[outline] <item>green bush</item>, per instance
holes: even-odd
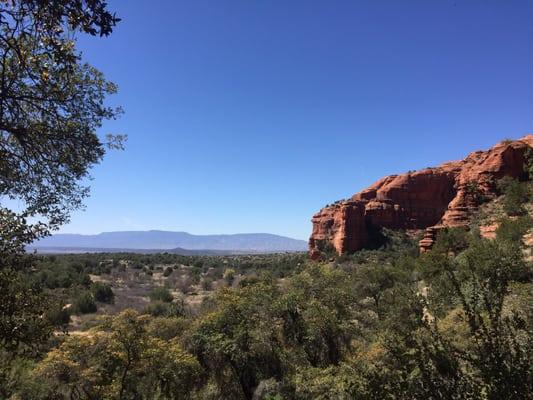
[[[164,269],[163,276],[166,277],[170,276],[173,272],[173,268],[172,267],[168,267]]]
[[[172,302],[173,298],[172,294],[170,292],[167,288],[161,287],[155,287],[150,293],[150,298],[152,302],[156,302],[159,301],[163,302],[168,303]]]
[[[95,282],[91,287],[91,291],[93,295],[95,300],[101,302],[111,304],[114,302],[114,294],[110,285],[106,283],[99,282]]]
[[[481,204],[487,201],[487,197],[484,196],[477,183],[475,182],[468,182],[466,185],[465,190],[467,195],[473,202],[477,204]]]
[[[438,232],[437,237],[433,250],[446,253],[451,252],[456,254],[461,251],[468,247],[468,232],[466,229],[459,227],[442,230]]]
[[[514,220],[509,219],[505,219],[501,221],[499,226],[496,232],[497,236],[497,239],[502,240],[508,241],[514,243],[521,243],[523,237],[529,229],[533,227],[533,219],[527,215],[518,218]]]
[[[74,299],[73,304],[74,310],[76,313],[83,314],[93,313],[97,311],[97,306],[94,300],[93,295],[89,292],[82,292],[79,296]]]
[[[525,212],[524,204],[529,201],[529,193],[528,186],[519,182],[519,181],[510,177],[503,177],[498,183],[498,190],[504,195],[503,204],[504,211],[511,216],[523,215]]]
[[[68,309],[58,305],[48,310],[45,315],[46,319],[54,326],[59,327],[67,326],[70,322],[70,313]]]
[[[420,239],[409,236],[405,231],[395,230],[384,228],[381,233],[384,244],[382,249],[392,253],[402,254],[416,256],[418,253],[418,242],[421,238]]]
[[[144,309],[144,313],[149,314],[155,317],[181,317],[185,315],[185,310],[183,302],[170,303],[161,301],[157,300],[159,301],[154,301],[147,305],[148,306]]]
[[[321,254],[321,259],[326,259],[333,258],[337,256],[337,253],[335,248],[332,243],[328,240],[317,240],[316,242],[316,246],[318,250]]]
[[[205,289],[214,277],[226,270],[225,279],[243,277],[238,284],[203,297],[200,305],[185,306],[182,295],[172,299],[170,288],[158,287],[150,293],[151,300],[142,319],[127,312],[123,316],[106,318],[99,330],[106,334],[94,338],[111,349],[131,349],[135,365],[124,380],[128,398],[177,398],[185,392],[187,398],[215,398],[246,399],[259,394],[266,399],[350,398],[365,399],[527,399],[532,388],[529,347],[531,335],[531,264],[524,261],[523,247],[519,246],[520,237],[532,223],[528,216],[501,220],[496,240],[483,239],[479,235],[456,229],[441,232],[432,251],[416,254],[416,241],[401,233],[384,233],[388,240],[381,249],[360,251],[341,262],[311,263],[305,255],[250,255],[220,258],[204,256],[208,274],[199,282]],[[102,360],[108,351],[95,351],[94,341],[66,340],[58,336],[52,340],[59,347],[30,365],[35,382],[50,379],[57,391],[38,395],[17,392],[18,397],[0,396],[4,398],[60,398],[72,388],[65,383],[65,372],[76,364],[76,387],[96,387],[97,381],[112,384],[108,375],[124,370],[115,368],[116,354]],[[122,256],[130,260],[154,261],[154,265],[192,265],[197,258],[171,255],[132,255]],[[186,368],[181,369],[179,360],[196,362],[195,358],[202,360],[203,388],[195,392]],[[189,292],[194,277],[184,271],[183,275],[175,273],[177,287]],[[60,307],[47,317],[61,323],[64,316]],[[82,330],[100,324],[96,318],[86,318]],[[174,344],[184,346],[190,354],[169,351]],[[160,392],[170,382],[176,388],[171,392]],[[27,376],[14,371],[10,374],[20,380]],[[7,308],[11,303],[0,302],[0,311]],[[143,383],[148,372],[159,379],[151,378]],[[40,321],[45,312],[40,310],[36,322]],[[58,255],[55,263],[65,259]],[[91,255],[105,259],[110,256]],[[102,398],[99,392],[92,398]],[[3,291],[10,290],[11,282]]]
[[[202,281],[202,286],[203,290],[208,291],[212,290],[212,288],[213,280],[210,278],[204,278]]]
[[[235,278],[236,274],[235,270],[232,268],[227,268],[224,272],[223,278],[225,279],[228,284],[229,285],[231,286],[232,285]]]
[[[169,308],[169,304],[161,301],[154,301],[149,304],[148,304],[144,310],[145,315],[146,314],[150,314],[151,316],[158,317],[166,316],[168,314]]]

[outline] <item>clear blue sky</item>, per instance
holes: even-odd
[[[85,57],[121,89],[111,102],[123,105],[126,113],[117,122],[107,123],[102,131],[128,134],[126,151],[110,153],[93,171],[92,191],[85,212],[77,212],[63,232],[92,233],[114,230],[153,229],[182,230],[197,234],[216,233],[268,232],[306,239],[311,231],[311,215],[327,203],[350,196],[385,174],[398,173],[461,158],[473,150],[487,148],[505,137],[515,138],[533,130],[533,1],[446,0],[364,1],[257,0],[111,1],[110,5],[123,20],[113,35],[107,39],[83,38],[80,43]]]

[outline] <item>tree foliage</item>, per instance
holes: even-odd
[[[62,0],[51,2],[32,0],[0,2],[0,196],[21,200],[25,208],[16,216],[5,207],[0,208],[0,217],[22,223],[17,229],[2,223],[2,240],[10,243],[14,237],[25,243],[66,222],[70,211],[81,206],[81,202],[88,189],[79,184],[80,179],[86,177],[90,167],[100,161],[105,151],[105,143],[95,134],[103,120],[116,117],[120,111],[104,105],[105,96],[116,92],[116,85],[106,81],[101,73],[83,61],[75,46],[75,33],[81,32],[93,35],[109,35],[119,19],[106,10],[106,2]],[[30,226],[26,223],[28,217],[40,217],[42,222]],[[110,144],[119,143],[110,138]]]
[[[63,339],[50,347],[43,359],[32,364],[13,363],[6,373],[13,378],[15,372],[29,379],[10,378],[10,390],[23,398],[42,399],[56,398],[181,399],[388,399],[527,399],[532,389],[532,346],[533,316],[531,312],[531,265],[523,257],[524,244],[499,234],[495,240],[482,239],[472,232],[453,231],[439,236],[433,250],[413,258],[409,245],[363,253],[356,258],[320,263],[308,262],[289,276],[279,279],[267,271],[245,278],[232,287],[222,287],[206,298],[202,307],[194,313],[188,312],[186,303],[153,301],[143,314],[130,310],[107,318],[95,328]],[[84,263],[81,256],[64,256],[73,261],[76,270],[101,268],[100,262]],[[105,259],[110,255],[95,255],[93,260]],[[195,258],[180,261],[190,266]],[[509,219],[508,224],[519,224],[518,219]],[[179,305],[181,312],[170,311]]]
[[[98,328],[92,331],[86,336],[69,338],[58,348],[50,352],[35,372],[36,376],[49,382],[47,397],[59,398],[94,399],[99,398],[132,399],[137,398],[175,398],[188,399],[193,390],[201,381],[201,371],[200,366],[194,357],[186,352],[175,340],[164,341],[149,334],[149,319],[132,311],[126,311],[111,319]]]
[[[46,305],[50,303],[36,282],[25,282],[23,272],[32,266],[31,258],[24,254],[25,246],[67,222],[71,211],[80,207],[89,190],[79,182],[88,177],[89,169],[101,160],[107,147],[120,147],[124,137],[119,135],[103,139],[96,135],[104,120],[115,118],[121,111],[103,104],[107,95],[115,93],[117,89],[113,83],[106,81],[102,73],[83,61],[76,47],[77,33],[106,36],[112,32],[119,19],[107,10],[107,4],[101,0],[14,0],[0,2],[0,281],[2,300],[0,306],[0,351],[9,355],[1,367],[11,368],[16,359],[28,347],[39,347],[51,333],[51,323],[46,316]],[[0,375],[0,387],[6,388],[6,373]],[[19,204],[15,210],[10,204]]]
[[[498,183],[498,188],[504,196],[503,201],[503,206],[504,210],[508,215],[513,216],[523,215],[526,211],[523,205],[528,201],[530,194],[530,186],[521,183],[517,180],[510,177],[503,177]]]
[[[114,300],[114,294],[112,289],[110,285],[106,283],[96,282],[91,285],[91,291],[95,300],[100,302],[112,304]]]

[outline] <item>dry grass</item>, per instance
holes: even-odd
[[[210,296],[216,289],[225,286],[226,282],[221,279],[213,281],[211,289],[207,291],[202,288],[202,279],[211,279],[210,272],[201,275],[200,280],[197,284],[193,284],[192,271],[191,267],[182,265],[172,266],[175,270],[166,278],[163,273],[167,265],[158,265],[153,268],[152,275],[141,269],[136,269],[129,266],[112,270],[110,274],[90,275],[91,281],[96,282],[107,283],[111,286],[115,295],[114,304],[98,303],[98,311],[92,314],[78,315],[72,315],[69,330],[69,334],[81,334],[91,327],[98,323],[102,316],[116,314],[126,309],[134,309],[142,312],[150,302],[150,293],[154,287],[167,287],[175,299],[182,299],[191,313],[196,312],[206,297]]]

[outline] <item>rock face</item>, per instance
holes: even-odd
[[[518,140],[501,142],[487,151],[477,151],[470,154],[462,161],[449,162],[436,167],[405,174],[388,176],[379,180],[369,187],[346,200],[339,201],[322,209],[312,217],[313,229],[309,242],[311,258],[317,258],[324,249],[333,249],[339,254],[350,253],[372,245],[380,228],[399,229],[426,229],[424,238],[420,242],[421,252],[431,247],[439,230],[448,227],[467,226],[471,216],[482,200],[496,197],[496,181],[505,176],[521,178],[524,173],[525,152],[529,147],[533,147],[533,135],[528,135]]]

